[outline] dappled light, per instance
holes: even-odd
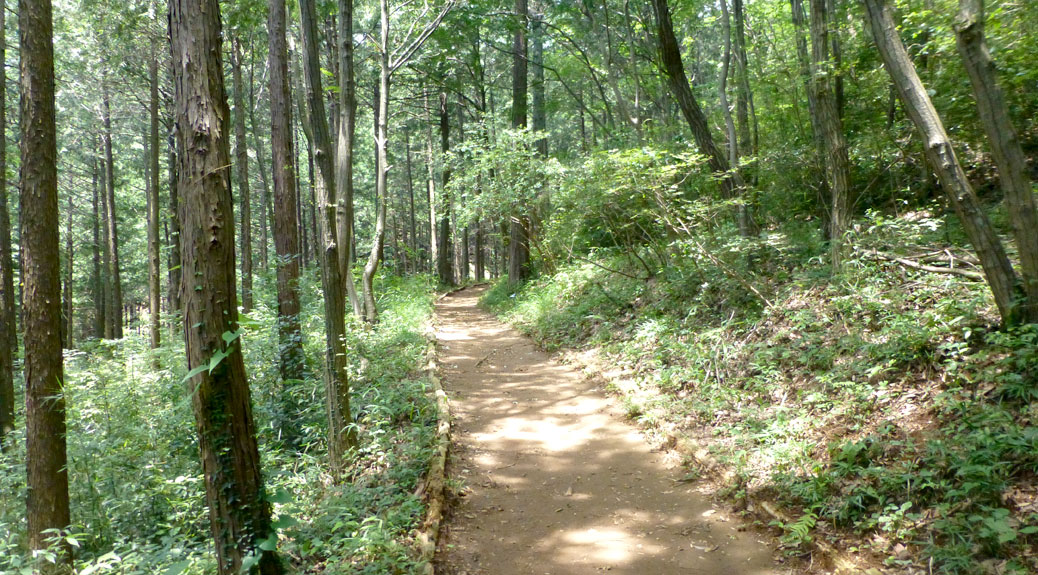
[[[462,484],[461,499],[450,522],[441,562],[449,573],[525,574],[530,573],[572,574],[604,571],[636,574],[705,573],[733,572],[749,574],[774,574],[770,547],[758,542],[752,531],[741,531],[742,521],[719,509],[692,485],[678,481],[682,473],[660,453],[651,453],[640,431],[623,420],[620,412],[594,381],[572,367],[554,361],[532,343],[476,307],[482,289],[466,289],[441,300],[437,306],[436,332],[439,344],[439,363],[455,416],[456,453],[451,466],[452,476]]]

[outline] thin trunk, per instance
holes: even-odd
[[[440,216],[437,234],[437,249],[438,253],[437,266],[437,276],[441,285],[451,286],[455,285],[452,261],[453,256],[450,239],[450,197],[447,191],[447,187],[451,176],[451,170],[446,159],[449,152],[449,117],[446,92],[441,92],[439,98],[440,102],[439,111],[439,125],[441,152],[443,158],[441,178]]]
[[[664,71],[670,84],[671,90],[691,130],[700,152],[705,155],[712,172],[721,179],[724,195],[728,198],[739,200],[736,219],[740,234],[745,237],[757,235],[758,228],[744,197],[746,193],[744,182],[738,173],[729,169],[730,164],[717,148],[710,133],[708,121],[693,94],[685,74],[678,43],[673,30],[667,0],[652,0],[656,18],[658,39]]]
[[[101,255],[102,249],[100,223],[100,204],[98,162],[95,154],[92,158],[92,218],[91,222],[92,232],[92,265],[91,286],[94,312],[92,336],[101,339],[104,335],[105,320],[104,316],[105,308],[104,285],[102,273]]]
[[[68,213],[66,217],[66,251],[63,285],[63,316],[62,320],[63,330],[63,348],[68,349],[74,349],[74,326],[73,277],[74,252],[73,229],[73,198],[70,192],[68,199]]]
[[[278,329],[280,375],[284,384],[304,379],[304,357],[301,340],[299,287],[300,267],[300,251],[297,189],[294,168],[292,143],[291,96],[289,88],[285,0],[269,0],[268,28],[269,32],[271,130],[273,174],[274,212],[274,239],[277,256]],[[279,425],[291,443],[294,438],[294,425],[289,424],[288,418],[295,415],[282,412]]]
[[[751,95],[748,76],[748,65],[745,36],[745,19],[743,5],[743,0],[732,0],[734,23],[734,41],[733,46],[735,62],[736,92],[736,105],[739,140],[739,146],[742,156],[746,156],[752,149],[752,143],[749,110]]]
[[[1026,159],[1016,130],[1011,121],[1005,100],[997,80],[997,72],[984,38],[984,11],[983,0],[959,0],[960,10],[956,25],[959,50],[971,81],[979,114],[990,144],[998,169],[1001,186],[1004,191],[1009,216],[1018,250],[1026,300],[1021,310],[1021,320],[1031,323],[1038,323],[1038,216]]]
[[[168,219],[170,232],[169,298],[171,315],[182,315],[180,288],[182,276],[180,239],[181,229],[179,213],[179,192],[177,183],[179,174],[177,154],[175,146],[171,146],[168,153],[169,199],[170,214]]]
[[[234,111],[235,155],[237,167],[239,200],[241,213],[240,251],[242,255],[241,270],[242,313],[249,313],[253,307],[253,273],[251,223],[251,193],[249,180],[248,153],[246,129],[244,88],[241,69],[242,65],[241,44],[240,40],[236,34],[232,39],[232,74]]]
[[[112,127],[111,123],[110,100],[107,81],[102,80],[104,147],[106,174],[106,204],[108,208],[106,222],[109,259],[109,267],[106,271],[109,281],[108,303],[106,315],[109,324],[107,336],[112,339],[121,339],[123,335],[123,307],[118,246],[117,218],[115,202],[115,172],[113,156]]]
[[[148,153],[149,167],[147,213],[148,268],[150,337],[150,347],[159,348],[161,335],[160,254],[159,229],[159,120],[158,71],[157,48],[152,45],[149,63],[149,115],[150,123]]]
[[[811,180],[819,182],[817,190],[817,200],[822,209],[818,212],[821,217],[823,234],[826,239],[830,238],[831,228],[830,192],[825,173],[825,163],[826,151],[816,93],[813,87],[811,58],[806,38],[807,30],[806,18],[802,0],[790,0],[791,9],[800,74],[805,90],[812,130],[812,138],[814,153]]]
[[[406,173],[409,202],[409,223],[410,231],[409,242],[411,269],[411,273],[417,273],[419,257],[415,208],[414,184],[413,180],[412,161],[412,156],[410,142],[410,130],[404,129],[406,157]]]
[[[341,277],[336,216],[336,169],[328,123],[326,118],[317,40],[314,0],[300,0],[304,71],[306,82],[306,98],[309,104],[310,124],[314,135],[316,158],[320,171],[316,192],[321,216],[319,223],[321,249],[318,255],[321,264],[325,323],[325,405],[328,422],[329,465],[334,479],[339,480],[345,470],[345,455],[347,450],[356,445],[356,435],[352,430],[349,398],[348,363],[345,335],[346,300]]]
[[[260,174],[262,187],[259,207],[260,237],[260,244],[259,255],[261,267],[265,270],[269,269],[269,233],[271,220],[268,210],[271,199],[271,193],[265,156],[265,149],[263,140],[260,136],[256,119],[256,99],[254,77],[255,63],[252,64],[249,74],[249,101],[248,114],[256,152],[257,168]]]
[[[108,184],[107,173],[107,162],[104,156],[103,136],[101,137],[101,145],[98,151],[100,155],[100,167],[101,175],[100,180],[101,222],[102,276],[103,314],[103,338],[108,339],[113,338],[111,318],[111,296],[112,286],[110,270],[111,266],[111,256],[109,234],[110,229],[108,225],[109,215],[109,202],[107,188]]]
[[[832,192],[830,206],[830,260],[833,273],[837,273],[841,268],[844,252],[843,238],[849,223],[850,189],[850,173],[848,151],[842,124],[838,111],[836,97],[831,83],[832,65],[829,55],[829,24],[825,0],[810,0],[810,30],[812,49],[812,82],[809,88],[814,92],[819,119],[825,151],[824,157],[828,184]]]
[[[522,129],[527,127],[527,82],[528,76],[527,53],[527,35],[528,9],[527,0],[515,0],[515,9],[514,14],[517,24],[513,40],[512,96],[511,125],[513,129]],[[531,276],[530,260],[530,219],[527,213],[530,206],[521,206],[510,215],[509,236],[509,284],[516,287]]]
[[[7,125],[6,108],[6,67],[0,67],[0,174],[6,177],[0,177],[0,449],[6,447],[5,436],[14,429],[14,382],[13,367],[17,344],[15,303],[17,295],[14,286],[12,238],[6,175],[7,166],[6,153],[6,129]],[[6,62],[6,1],[0,7],[0,62]]]
[[[23,303],[25,357],[26,409],[27,526],[30,550],[48,549],[51,529],[66,529],[70,524],[63,365],[60,332],[61,317],[60,298],[59,224],[53,45],[52,40],[52,10],[50,0],[20,0],[18,10],[21,65],[20,141],[22,157],[20,178]],[[72,555],[68,540],[62,539],[53,563],[41,562],[40,573],[63,573],[71,569]]]
[[[428,95],[428,86],[423,89],[424,95],[424,104],[426,131],[426,157],[427,179],[428,224],[429,246],[429,271],[434,272],[439,256],[438,252],[436,227],[436,211],[435,204],[436,197],[433,152],[433,134],[430,103]]]
[[[940,182],[959,217],[966,233],[977,253],[1003,322],[1008,325],[1016,324],[1022,318],[1017,303],[1017,278],[1002,244],[957,159],[952,144],[904,46],[885,0],[864,0],[867,18],[879,52],[899,94],[903,107],[926,143],[925,152],[931,164],[937,171]]]
[[[353,163],[356,121],[356,111],[353,30],[353,0],[338,0],[339,16],[338,40],[339,44],[338,56],[341,79],[339,94],[339,111],[341,115],[338,126],[335,162],[336,180],[336,217],[337,235],[341,248],[337,253],[340,275],[345,286],[350,306],[357,317],[362,316],[362,305],[357,293],[353,277],[352,265],[354,260],[354,196]]]
[[[258,564],[249,571],[263,575],[280,575],[284,570],[274,550],[259,549],[272,533],[270,504],[265,497],[251,404],[250,390],[242,356],[238,322],[233,202],[230,173],[229,112],[224,84],[221,53],[222,35],[218,0],[171,0],[169,16],[178,131],[179,187],[182,198],[180,216],[183,263],[184,335],[189,381],[205,481],[207,501],[219,575],[238,574],[249,555],[259,554]]]
[[[733,166],[738,165],[739,144],[734,120],[727,92],[727,88],[731,58],[731,34],[730,17],[728,9],[728,0],[721,0],[721,24],[724,50],[723,51],[721,71],[719,77],[719,92],[722,111],[725,121],[728,149],[728,163]]]
[[[376,225],[370,253],[362,275],[363,304],[365,321],[375,323],[379,320],[374,297],[373,280],[381,261],[385,233],[387,182],[388,163],[386,154],[388,141],[387,130],[390,81],[389,40],[389,11],[388,0],[380,0],[380,39],[382,48],[379,52],[379,78],[377,128],[375,139],[377,157],[376,168]]]

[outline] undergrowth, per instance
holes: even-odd
[[[283,384],[278,380],[276,313],[272,278],[259,277],[257,308],[241,320],[246,368],[249,376],[267,494],[273,504],[279,551],[295,573],[404,574],[420,571],[411,540],[425,510],[417,489],[432,451],[437,411],[426,394],[426,381],[419,372],[427,346],[424,332],[432,310],[432,282],[425,276],[407,279],[380,277],[381,323],[372,330],[355,321],[347,330],[353,410],[362,444],[349,463],[349,476],[336,485],[326,472],[325,418],[321,370],[324,341],[320,281],[311,272],[302,279],[304,345],[308,363],[305,380]],[[61,536],[75,544],[77,574],[198,574],[216,572],[190,399],[182,382],[185,374],[181,336],[166,331],[161,349],[149,351],[146,334],[131,333],[121,341],[88,341],[77,350],[66,352],[66,390],[72,529]],[[34,562],[25,552],[25,497],[24,439],[18,438],[12,450],[0,456],[0,573],[30,573]]]
[[[720,235],[694,242],[674,241],[668,248],[671,261],[646,279],[628,252],[606,249],[560,267],[554,275],[537,278],[513,294],[502,280],[485,295],[484,304],[549,348],[595,348],[624,373],[611,381],[629,414],[664,442],[683,437],[708,446],[716,458],[732,470],[728,494],[745,507],[755,496],[780,500],[797,519],[780,526],[783,545],[795,556],[817,536],[840,543],[852,552],[881,559],[890,568],[947,574],[1038,573],[1038,325],[999,332],[984,284],[957,277],[916,272],[867,257],[866,248],[912,245],[942,245],[957,232],[922,211],[895,219],[874,215],[855,229],[854,250],[842,274],[831,278],[823,246],[809,226],[792,223],[748,249],[744,241]]]

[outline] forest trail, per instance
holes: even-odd
[[[476,306],[484,288],[467,288],[440,300],[436,307],[436,332],[441,376],[451,400],[454,421],[451,476],[465,487],[441,540],[437,572],[449,575],[569,574],[614,573],[651,575],[686,574],[762,575],[776,573],[770,548],[751,531],[739,531],[741,522],[717,507],[691,483],[680,482],[681,470],[665,463],[663,454],[653,452],[598,384],[572,367],[558,363],[524,337]]]

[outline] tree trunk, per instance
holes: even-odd
[[[5,436],[14,429],[14,381],[13,366],[17,345],[15,303],[17,295],[14,288],[13,277],[13,259],[12,240],[7,183],[6,177],[0,177],[0,450],[6,447]],[[0,105],[0,174],[6,175],[7,166],[6,149],[6,105]],[[6,102],[6,68],[0,67],[0,102]],[[6,62],[6,33],[0,32],[0,62]],[[6,10],[0,10],[0,31],[5,31]]]
[[[816,123],[821,127],[825,153],[824,157],[828,185],[831,191],[830,214],[830,260],[833,273],[838,273],[841,267],[844,253],[844,238],[850,217],[850,173],[848,151],[842,124],[838,111],[836,98],[831,81],[832,66],[829,55],[829,26],[826,0],[810,0],[810,30],[812,50],[812,81],[809,89],[813,91],[816,103],[815,112],[820,116]]]
[[[106,272],[109,282],[106,316],[108,323],[106,330],[106,337],[120,340],[123,336],[123,307],[118,246],[117,220],[114,187],[115,182],[110,104],[110,99],[107,82],[103,78],[102,85],[103,138],[106,172],[106,198],[107,212],[106,223],[109,260]]]
[[[801,0],[790,0],[791,9],[800,74],[806,94],[809,117],[811,123],[814,152],[811,180],[819,182],[817,190],[817,199],[821,208],[819,212],[822,222],[822,228],[825,239],[829,239],[831,232],[831,212],[829,205],[831,196],[825,173],[825,162],[826,152],[821,121],[816,95],[813,85],[811,67],[811,61],[805,36],[807,27],[804,8]]]
[[[232,73],[234,109],[235,153],[237,167],[239,199],[241,210],[240,250],[242,255],[241,268],[242,312],[249,313],[253,307],[253,275],[251,217],[251,195],[248,164],[248,150],[246,134],[244,86],[241,72],[242,60],[240,40],[236,34],[232,39]]]
[[[673,31],[667,0],[652,0],[656,18],[658,39],[664,71],[667,76],[673,94],[691,130],[700,152],[705,156],[712,171],[721,181],[725,197],[739,200],[736,218],[740,234],[745,237],[757,235],[758,228],[745,199],[738,197],[745,193],[745,186],[740,175],[735,171],[730,170],[730,164],[715,146],[706,117],[695,98],[686,78],[681,58],[680,49]]]
[[[449,117],[446,92],[441,92],[439,97],[440,101],[439,112],[439,125],[441,152],[443,158],[441,178],[440,216],[437,233],[438,258],[437,263],[437,277],[441,285],[450,286],[455,286],[452,262],[453,257],[450,233],[450,197],[447,191],[447,187],[451,176],[451,170],[446,159],[449,152]]]
[[[101,218],[100,213],[102,200],[100,196],[99,187],[98,161],[95,154],[92,158],[92,269],[91,283],[94,312],[93,325],[93,336],[99,339],[104,336],[105,316],[105,305],[104,282],[102,272],[102,247]]]
[[[270,221],[269,209],[271,194],[263,141],[258,130],[258,126],[255,115],[256,101],[254,77],[255,63],[252,64],[249,74],[249,101],[248,114],[256,152],[257,168],[260,174],[262,188],[259,209],[260,248],[259,252],[260,264],[264,270],[269,269],[269,257],[268,252]]]
[[[325,320],[325,403],[328,422],[329,466],[334,478],[338,481],[344,471],[346,450],[356,445],[356,436],[352,431],[349,399],[348,362],[345,335],[346,296],[342,284],[339,255],[340,244],[337,237],[335,163],[325,108],[317,40],[316,13],[313,0],[300,0],[301,23],[307,98],[316,151],[316,158],[321,174],[316,190],[321,217],[318,222],[320,234],[320,258]]]
[[[179,193],[177,186],[179,170],[175,145],[170,147],[168,155],[169,189],[169,201],[170,211],[168,220],[170,232],[169,291],[170,313],[180,315],[182,311],[180,294],[182,274],[181,264],[180,235],[181,228],[179,214]],[[174,132],[178,131],[174,127]]]
[[[409,203],[409,225],[410,233],[408,246],[410,250],[409,259],[411,266],[410,272],[414,273],[418,272],[419,251],[418,246],[415,207],[415,201],[413,175],[412,166],[413,165],[409,134],[410,130],[404,129],[406,157],[406,173]]]
[[[73,276],[74,252],[73,227],[73,215],[74,211],[73,196],[70,192],[68,196],[68,212],[66,222],[66,242],[65,275],[63,281],[63,337],[63,349],[74,349],[74,337],[73,333],[74,327]]]
[[[376,167],[376,224],[370,253],[362,275],[364,319],[370,323],[377,323],[378,317],[373,288],[373,279],[381,260],[385,234],[387,178],[388,164],[386,152],[388,143],[387,128],[390,81],[389,40],[389,11],[388,0],[380,0],[380,29],[381,49],[379,53],[379,69],[377,129],[375,140],[377,158]]]
[[[345,286],[349,303],[355,316],[360,317],[362,313],[362,305],[355,286],[352,266],[354,259],[354,195],[353,166],[356,120],[356,111],[353,30],[353,0],[338,0],[339,14],[339,28],[338,33],[339,51],[338,55],[341,80],[339,94],[339,111],[341,115],[338,126],[335,163],[336,171],[336,215],[337,235],[341,247],[337,255],[341,278]]]
[[[294,168],[292,142],[291,99],[289,88],[285,0],[269,0],[268,28],[269,32],[271,130],[273,173],[274,215],[274,239],[277,258],[278,330],[281,379],[285,383],[302,380],[304,371],[304,357],[301,340],[299,287],[300,265],[300,253],[297,186]],[[293,425],[288,424],[288,418],[295,414],[282,413],[280,425],[283,431],[289,434],[290,444],[294,438]]]
[[[160,254],[159,231],[159,129],[158,60],[155,46],[151,46],[151,53],[149,61],[149,118],[150,122],[148,155],[149,167],[147,213],[148,269],[150,337],[150,347],[159,348],[161,335]]]
[[[221,51],[222,35],[218,0],[170,0],[170,24],[178,131],[179,185],[182,200],[180,215],[183,263],[184,333],[190,391],[196,420],[211,527],[220,575],[238,574],[247,556],[258,552],[259,562],[249,572],[265,575],[280,575],[284,570],[275,552],[258,549],[261,542],[273,537],[270,504],[265,500],[248,383],[241,351],[235,275],[235,235],[230,173],[230,116],[224,84]],[[272,38],[279,28],[272,25]]]
[[[528,76],[527,53],[527,37],[528,9],[527,0],[515,0],[515,16],[517,24],[513,40],[512,97],[511,124],[513,129],[522,129],[527,127],[527,84]],[[530,219],[526,211],[530,206],[521,206],[510,215],[509,234],[509,285],[517,286],[527,280],[531,275],[530,262]]]
[[[60,332],[61,325],[57,154],[54,95],[54,68],[52,34],[52,10],[50,0],[20,0],[18,9],[20,46],[21,125],[21,231],[23,299],[24,375],[26,390],[27,529],[30,550],[47,549],[50,529],[66,529],[70,524],[63,365]],[[72,554],[67,540],[62,539],[54,563],[41,562],[40,573],[64,573],[71,570]]]
[[[719,79],[719,95],[725,123],[728,147],[728,163],[733,166],[738,166],[739,144],[731,107],[727,92],[727,84],[730,70],[731,54],[731,34],[730,17],[727,4],[729,0],[721,0],[721,24],[724,50],[723,48],[722,64]]]
[[[437,244],[436,205],[436,201],[433,150],[433,135],[431,115],[431,107],[428,95],[428,86],[423,87],[426,134],[427,199],[428,209],[429,260],[429,270],[431,274],[435,270],[439,255],[439,248]]]
[[[1029,323],[1038,323],[1038,216],[1025,156],[1016,130],[1011,121],[1002,91],[998,85],[996,69],[984,38],[984,11],[983,0],[959,0],[960,11],[956,23],[958,47],[971,81],[979,114],[990,144],[998,169],[1000,183],[1005,195],[1008,213],[1018,250],[1026,300],[1020,311],[1022,320]]]
[[[1016,300],[1017,293],[1016,276],[1002,244],[977,198],[959,163],[943,125],[918,75],[900,38],[885,0],[864,0],[867,18],[880,54],[897,90],[904,109],[926,142],[925,152],[962,223],[965,231],[976,251],[1003,321],[1007,325],[1014,325],[1021,319]]]
[[[749,110],[751,95],[748,76],[748,65],[745,36],[745,19],[743,5],[743,0],[732,0],[734,23],[734,40],[733,45],[735,61],[736,91],[736,111],[739,139],[739,148],[743,157],[751,153],[752,145]],[[736,163],[732,167],[738,167]]]

